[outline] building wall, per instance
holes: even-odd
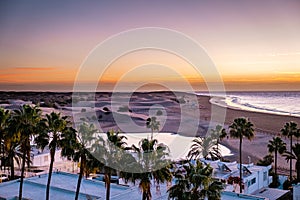
[[[263,167],[262,170],[254,172],[250,175],[248,177],[244,178],[245,188],[245,194],[251,194],[258,190],[268,186],[271,182],[270,183],[269,172],[269,168],[267,167]],[[250,169],[251,171],[251,168]]]
[[[38,166],[36,167],[45,166],[49,166],[50,164],[50,153],[41,153],[43,154],[38,154],[33,156],[32,161],[32,166]],[[63,158],[61,156],[61,150],[57,150],[55,154],[55,162],[59,162],[63,161]]]
[[[293,200],[300,200],[300,184],[296,185],[293,187]]]

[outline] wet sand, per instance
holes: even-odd
[[[245,139],[244,138],[242,146],[243,154],[243,162],[248,164],[250,156],[250,161],[256,163],[260,159],[261,159],[268,154],[268,150],[267,146],[269,141],[275,136],[281,137],[287,144],[287,148],[289,151],[290,147],[288,138],[281,136],[280,131],[283,127],[286,122],[295,121],[300,127],[300,118],[291,116],[284,116],[273,114],[261,113],[249,111],[239,110],[228,108],[224,108],[219,106],[213,105],[209,102],[210,97],[202,97],[201,104],[209,110],[213,107],[217,110],[226,110],[225,124],[230,125],[236,117],[245,117],[249,119],[254,125],[255,131],[255,136],[252,141]],[[226,146],[232,150],[233,156],[227,157],[227,159],[234,161],[234,160],[238,161],[238,156],[239,140],[237,139],[228,138],[223,140],[222,144]],[[287,162],[283,157],[279,155],[278,158],[278,167],[282,169],[278,171],[281,173],[286,173],[289,168],[289,164]],[[207,112],[207,116],[208,118],[211,112]],[[296,139],[293,140],[296,142]]]

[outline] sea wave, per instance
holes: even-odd
[[[222,107],[226,107],[234,109],[249,111],[259,112],[273,114],[289,116],[293,116],[300,117],[300,112],[293,112],[285,110],[281,110],[276,108],[273,108],[265,106],[257,106],[250,103],[244,103],[240,97],[234,97],[230,96],[224,97],[217,96],[219,97],[211,97],[210,102],[211,103]]]
[[[233,93],[225,95],[210,95],[203,93],[196,93],[199,95],[211,96],[210,103],[223,107],[226,107],[234,109],[250,111],[266,113],[273,114],[289,116],[293,116],[300,117],[300,92],[256,92],[258,93],[250,92],[248,93],[244,92],[239,93]]]

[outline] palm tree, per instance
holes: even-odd
[[[20,134],[17,133],[15,129],[15,124],[13,123],[9,120],[9,124],[7,128],[6,134],[4,135],[4,139],[5,143],[4,146],[4,150],[9,160],[10,170],[10,178],[12,181],[15,177],[14,166],[14,160],[20,167],[20,161],[22,157],[22,153],[20,147]],[[26,157],[27,160],[31,158]]]
[[[240,139],[239,150],[239,159],[240,165],[239,169],[240,173],[240,179],[242,180],[242,141],[243,137],[245,137],[249,140],[251,140],[254,136],[254,132],[253,125],[250,121],[245,118],[238,118],[234,120],[234,122],[229,126],[230,130],[230,133],[231,137]],[[241,180],[240,183],[240,193],[242,193],[242,182]]]
[[[22,158],[21,145],[20,146],[21,140],[20,133],[16,128],[16,124],[15,126],[16,121],[13,116],[10,112],[10,115],[6,123],[7,123],[6,128],[4,131],[3,140],[4,138],[4,145],[3,143],[4,152],[8,160],[10,168],[10,180],[12,180],[15,178],[14,165],[15,161],[17,163],[20,168],[20,163]],[[27,154],[25,159],[27,163],[30,162],[30,158],[28,154]]]
[[[5,143],[4,139],[7,129],[8,124],[8,120],[10,117],[10,112],[7,110],[2,109],[4,108],[0,108],[0,156],[3,156],[0,158],[4,158],[5,157],[4,154],[4,149]],[[1,171],[3,164],[1,160],[1,162]]]
[[[176,169],[175,174],[176,181],[174,185],[170,188],[168,190],[169,195],[169,199],[174,199],[178,200],[185,199],[200,199],[217,200],[221,200],[221,192],[224,188],[223,184],[218,181],[214,181],[212,178],[213,168],[208,165],[204,166],[198,159],[196,162],[192,163],[189,161],[183,161],[182,166]]]
[[[217,150],[219,153],[219,146],[220,140],[221,142],[223,138],[224,139],[227,135],[226,130],[220,125],[218,125],[214,128],[216,129],[211,129],[211,137],[216,140]]]
[[[114,130],[111,130],[106,133],[108,141],[107,140],[107,145],[106,145],[108,148],[105,155],[106,163],[109,163],[109,165],[104,166],[105,175],[106,191],[106,200],[109,200],[110,198],[110,192],[111,174],[113,169],[110,167],[115,165],[114,164],[120,160],[120,153],[118,156],[118,152],[121,150],[125,150],[126,148],[127,143],[123,140],[128,139],[124,136],[120,136],[119,134],[120,132],[119,131],[115,132]]]
[[[22,153],[21,177],[19,191],[19,200],[22,200],[22,195],[23,183],[25,167],[26,157],[30,158],[30,153],[31,149],[30,142],[32,136],[38,133],[38,124],[40,123],[41,117],[41,111],[38,107],[34,106],[27,105],[23,105],[20,109],[14,111],[13,116],[13,121],[15,125],[16,131],[16,132],[20,134],[20,150]],[[27,165],[29,166],[30,162],[28,158]]]
[[[293,140],[293,138],[294,136],[299,137],[300,131],[297,127],[297,123],[291,121],[291,122],[285,124],[283,128],[281,130],[282,135],[285,136],[289,137],[290,139],[290,152],[292,152]],[[290,180],[292,180],[292,159],[289,160],[290,164]]]
[[[296,144],[292,146],[292,151],[290,152],[285,152],[284,155],[286,158],[286,160],[290,160],[290,163],[292,159],[296,160],[295,167],[297,175],[297,182],[300,182],[300,144],[298,143],[296,143]]]
[[[77,185],[75,197],[75,200],[78,200],[80,189],[80,187],[83,175],[85,168],[91,167],[86,164],[92,162],[89,160],[93,160],[95,159],[91,154],[88,147],[92,145],[92,142],[96,139],[94,135],[98,130],[96,129],[95,128],[93,124],[88,124],[84,122],[80,126],[78,132],[76,145],[74,147],[73,160],[79,162],[80,160],[80,170]]]
[[[151,140],[153,140],[153,132],[156,131],[154,130],[159,131],[160,122],[158,121],[156,121],[156,117],[152,116],[154,117],[147,118],[146,123],[147,128],[150,128],[151,130]]]
[[[47,185],[46,190],[46,200],[49,200],[50,190],[50,186],[55,156],[55,151],[56,153],[57,148],[61,148],[61,142],[63,134],[63,132],[67,130],[67,126],[71,124],[68,120],[67,122],[67,117],[65,116],[62,117],[60,113],[51,112],[50,114],[46,114],[46,117],[43,124],[44,125],[43,129],[38,135],[35,139],[37,146],[43,150],[46,146],[48,146],[50,151],[50,164],[49,168]]]
[[[142,200],[150,200],[152,196],[151,191],[151,180],[154,180],[154,183],[159,185],[159,184],[164,182],[171,181],[172,175],[170,169],[172,167],[171,163],[167,158],[169,154],[168,151],[168,147],[162,144],[158,144],[158,141],[154,139],[155,140],[142,139],[139,143],[139,148],[133,145],[132,149],[136,152],[138,156],[138,160],[132,159],[135,157],[131,157],[131,166],[134,168],[135,172],[127,172],[121,171],[120,176],[125,179],[125,182],[128,182],[129,180],[135,184],[138,179],[139,181],[139,187],[142,192]]]
[[[212,160],[217,159],[220,157],[220,153],[216,147],[215,149],[216,144],[212,138],[210,137],[198,137],[194,139],[193,142],[192,146],[191,146],[187,156],[188,159],[196,159],[200,157],[203,157],[204,159],[208,159],[210,155],[210,157]]]
[[[286,150],[286,143],[279,137],[273,137],[273,140],[270,140],[268,146],[268,150],[271,154],[272,153],[274,152],[275,162],[275,176],[277,176],[277,154],[280,153],[278,154],[283,154]]]
[[[106,189],[106,199],[109,200],[110,196],[110,192],[111,176],[112,172],[116,171],[116,169],[120,169],[122,168],[120,160],[121,160],[124,154],[122,153],[128,148],[126,147],[127,143],[123,140],[128,139],[124,136],[119,136],[120,132],[118,131],[111,130],[106,133],[107,139],[108,140],[104,140],[101,136],[98,136],[97,140],[95,141],[90,150],[95,158],[97,158],[98,162],[98,167],[100,167],[104,169],[105,176],[104,177]]]

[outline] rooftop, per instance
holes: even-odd
[[[253,193],[253,195],[258,196],[264,197],[270,200],[276,200],[281,198],[282,199],[289,199],[287,198],[283,198],[290,194],[290,191],[288,190],[284,190],[273,188],[264,188],[258,191]]]
[[[224,200],[267,200],[267,198],[255,196],[254,195],[250,195],[240,194],[232,192],[222,192],[222,195],[221,199]]]
[[[70,174],[62,172],[55,172],[52,176],[51,182],[50,197],[52,199],[74,199],[77,184],[78,176],[74,174]],[[23,193],[23,197],[34,200],[45,199],[45,191],[48,175],[48,174],[42,175],[24,179]],[[87,199],[87,197],[91,197],[94,199],[101,199],[105,197],[105,187],[104,183],[99,181],[87,180],[83,178],[80,190],[80,199]],[[19,187],[19,180],[5,182],[0,185],[0,198],[11,199],[18,195]],[[117,196],[129,189],[127,186],[123,186],[114,184],[111,184],[111,196]]]
[[[56,172],[52,174],[50,194],[50,199],[74,199],[77,183],[78,175],[61,172]],[[24,179],[23,193],[23,197],[28,199],[35,200],[45,199],[46,181],[47,183],[48,174],[42,175]],[[88,180],[83,177],[81,186],[79,199],[83,200],[90,199],[105,199],[105,185],[103,182],[95,180]],[[111,184],[111,198],[109,199],[116,200],[120,199],[141,200],[141,193],[138,187],[138,182],[135,186],[133,185],[127,186],[115,184]],[[19,187],[19,180],[15,180],[0,184],[0,199],[4,199],[13,200],[18,195]],[[247,195],[224,191],[221,197],[222,200],[266,200],[265,196],[260,193],[253,195]],[[168,200],[167,188],[167,184],[160,184],[160,191],[155,190],[158,189],[152,184],[151,191],[153,200]],[[274,190],[279,194],[281,191]],[[262,193],[267,194],[267,190]]]
[[[222,179],[226,179],[230,177],[231,176],[239,176],[239,164],[236,162],[222,162],[218,160],[217,161],[205,160],[202,159],[201,161],[206,164],[210,164],[210,165],[214,170],[214,177],[217,178]],[[253,173],[264,170],[268,170],[272,167],[270,166],[261,166],[255,165],[252,163],[248,164],[242,164],[243,170],[243,177],[247,177],[251,175]]]

